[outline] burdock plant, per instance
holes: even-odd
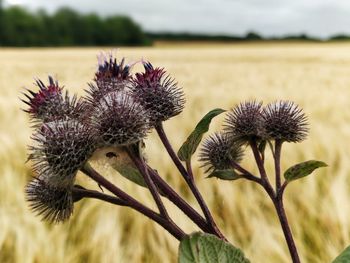
[[[192,156],[200,145],[199,160],[208,176],[230,181],[244,179],[260,185],[267,193],[276,210],[293,262],[300,262],[297,250],[283,204],[283,195],[287,186],[293,181],[308,175],[318,168],[327,165],[322,162],[313,160],[300,163],[288,168],[282,175],[281,160],[282,146],[286,143],[298,143],[306,139],[309,129],[306,115],[299,106],[290,101],[277,101],[264,106],[262,102],[250,101],[241,103],[227,112],[223,129],[206,138],[200,147],[202,137],[208,130],[212,119],[226,110],[215,109],[206,114],[199,122],[178,151],[174,151],[162,123],[181,113],[185,104],[184,93],[177,83],[163,68],[155,67],[149,62],[143,61],[144,72],[131,73],[131,66],[127,65],[123,59],[119,62],[114,56],[99,56],[98,69],[83,98],[71,97],[51,76],[47,85],[40,80],[36,81],[37,91],[28,90],[23,100],[28,106],[25,110],[34,124],[33,142],[29,149],[29,156],[35,176],[28,184],[25,190],[30,207],[45,220],[56,223],[68,220],[73,215],[74,203],[85,198],[92,198],[133,209],[157,223],[180,242],[179,251],[179,262],[248,262],[242,251],[230,244],[215,222],[214,218],[196,184],[192,168]],[[155,129],[167,153],[186,183],[201,208],[201,213],[192,207],[175,189],[170,186],[154,167],[150,166],[144,154],[147,150],[144,141],[151,129]],[[124,177],[142,187],[147,187],[157,206],[157,210],[153,210],[120,188],[94,169],[89,162],[91,157],[102,150],[106,150],[98,158],[115,158],[117,165],[113,167]],[[163,201],[166,198],[176,205],[201,231],[190,234],[181,229],[170,216]],[[100,186],[100,191],[90,189],[76,184],[76,175],[80,171]],[[242,166],[241,161],[249,149],[253,154],[258,174],[254,174]],[[274,174],[268,174],[265,168],[265,156],[270,149],[274,164]]]

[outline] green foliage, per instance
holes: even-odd
[[[0,5],[0,45],[5,46],[67,46],[122,45],[142,45],[149,44],[149,41],[138,24],[126,16],[113,16],[105,18],[101,18],[94,14],[81,14],[69,8],[62,8],[58,10],[52,15],[48,15],[45,11],[41,10],[35,13],[28,12],[23,7],[15,6],[2,10]]]
[[[203,117],[189,136],[180,148],[178,152],[178,157],[183,161],[187,161],[191,159],[191,157],[195,152],[202,139],[203,135],[209,130],[209,126],[213,118],[222,113],[226,111],[218,108],[213,110],[209,112]]]
[[[291,181],[296,180],[303,177],[307,176],[312,173],[315,169],[322,167],[326,167],[327,165],[326,163],[319,161],[312,160],[304,162],[295,165],[289,168],[285,171],[284,176],[287,181]]]
[[[226,180],[236,180],[242,178],[239,174],[237,174],[233,169],[229,169],[227,170],[216,170],[211,173],[207,178],[210,178],[215,177],[219,179]]]
[[[242,251],[236,248],[230,244],[220,239],[215,236],[210,234],[206,234],[197,232],[187,236],[181,242],[179,248],[178,262],[181,263],[249,263],[250,261],[246,259]]]
[[[348,246],[338,257],[334,259],[335,260],[331,262],[333,263],[346,263],[350,262],[350,246]]]

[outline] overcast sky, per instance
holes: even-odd
[[[83,0],[4,0],[8,4],[20,4],[32,9],[43,8],[51,12],[61,6],[68,6],[82,12],[95,12],[101,15],[126,14],[130,16],[146,30],[151,31],[172,31],[177,32],[182,31],[208,33],[243,34],[249,31],[256,31],[266,36],[305,33],[316,36],[325,37],[340,33],[350,33],[350,0],[172,0],[97,0],[93,1]]]

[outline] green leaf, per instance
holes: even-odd
[[[326,167],[327,165],[326,163],[319,161],[314,160],[310,160],[310,161],[303,162],[295,165],[289,168],[285,171],[284,176],[287,181],[291,181],[307,176],[312,173],[315,169],[322,167]]]
[[[233,170],[231,169],[227,169],[229,170],[217,170],[212,172],[207,178],[210,178],[215,177],[224,180],[236,180],[242,178],[242,177]]]
[[[141,174],[137,168],[129,164],[120,164],[118,165],[113,165],[112,167],[117,171],[124,177],[133,182],[141,186],[146,187],[147,187],[146,183],[145,183],[144,179]]]
[[[178,263],[249,263],[250,261],[246,259],[242,251],[236,248],[230,244],[220,239],[213,235],[198,232],[187,236],[180,242],[178,259]]]
[[[333,263],[349,263],[350,261],[350,246],[348,246],[338,257],[334,259],[335,260],[331,262]]]
[[[204,133],[205,133],[209,130],[209,126],[213,118],[222,113],[226,111],[218,108],[213,110],[209,112],[203,117],[189,136],[180,148],[178,152],[178,156],[180,160],[185,161],[187,161],[191,159],[191,157],[195,152],[202,139]]]

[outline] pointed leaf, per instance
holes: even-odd
[[[242,251],[236,248],[230,244],[220,239],[213,235],[198,232],[187,236],[181,241],[179,248],[178,262],[181,263],[249,263],[250,261],[246,259]]]
[[[331,262],[333,263],[346,263],[350,262],[350,246],[348,246],[338,257],[334,259],[335,260]]]
[[[144,179],[139,171],[135,166],[128,164],[124,164],[120,163],[122,164],[112,165],[112,166],[115,170],[119,172],[119,174],[126,178],[127,179],[141,186],[146,187],[147,187],[145,182]]]
[[[183,161],[187,161],[191,159],[191,157],[195,152],[202,139],[204,133],[206,133],[209,129],[210,124],[213,118],[222,113],[226,111],[222,109],[214,109],[208,113],[203,117],[189,136],[180,148],[178,152],[178,157]]]
[[[212,172],[207,178],[210,178],[215,177],[224,180],[236,180],[242,178],[242,177],[233,170],[231,169],[227,169],[229,170],[217,170]]]
[[[312,173],[315,169],[322,167],[326,167],[328,165],[327,164],[321,161],[311,160],[309,161],[303,162],[295,165],[289,168],[285,171],[284,176],[287,181],[291,181],[307,176]]]

